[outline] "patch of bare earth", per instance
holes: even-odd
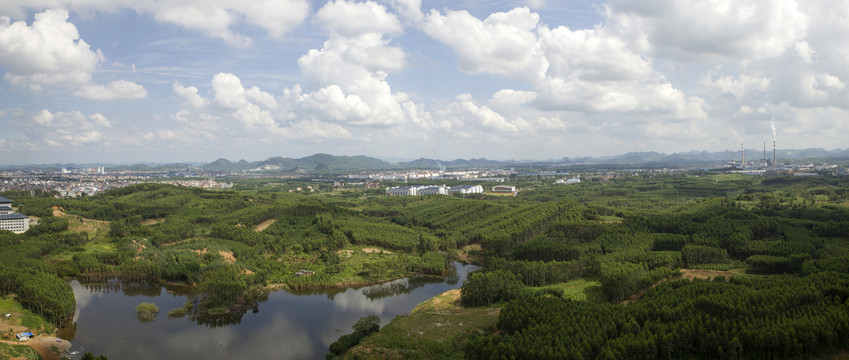
[[[232,251],[219,251],[218,253],[221,255],[228,264],[236,263],[236,259]]]
[[[392,254],[392,252],[375,248],[371,248],[367,247],[366,248],[362,248],[362,251],[366,253],[391,254]]]
[[[141,225],[144,226],[149,226],[157,224],[163,223],[167,220],[164,218],[159,218],[155,219],[146,219],[141,222]]]
[[[58,207],[52,206],[53,216],[66,218],[69,222],[68,230],[75,232],[86,232],[91,233],[100,230],[104,230],[109,231],[111,223],[108,221],[93,220],[80,217],[80,216],[68,214],[63,211],[65,209]]]
[[[275,223],[277,219],[271,219],[264,221],[257,225],[254,230],[257,232],[261,232],[267,228],[274,223]]]
[[[340,257],[350,258],[355,251],[353,250],[338,250],[337,253]]]
[[[735,275],[740,274],[745,272],[745,269],[734,269],[726,271],[712,270],[690,269],[681,269],[682,277],[683,278],[691,281],[695,279],[704,279],[711,280],[717,277],[723,277],[727,279]]]
[[[470,244],[464,246],[456,251],[456,254],[459,261],[465,263],[472,263],[477,258],[473,255],[469,253],[474,251],[478,252],[482,250],[481,244]]]
[[[133,240],[133,246],[136,250],[136,255],[140,254],[142,252],[146,249],[146,245],[143,244],[135,240]]]

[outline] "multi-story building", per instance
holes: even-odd
[[[29,224],[30,220],[28,216],[14,212],[11,207],[11,200],[4,197],[0,196],[0,230],[7,230],[19,234],[25,232],[29,229]]]
[[[413,196],[436,195],[452,195],[457,193],[462,194],[483,193],[483,187],[480,185],[465,185],[450,187],[444,186],[422,186],[400,187],[393,187],[385,189],[388,196]]]
[[[461,185],[459,186],[454,186],[447,189],[447,194],[452,195],[456,193],[463,194],[479,193],[483,193],[483,187],[480,185]]]

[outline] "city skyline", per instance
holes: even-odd
[[[417,0],[216,2],[160,1],[12,0],[0,5],[0,164],[71,163],[198,162],[220,158],[258,160],[274,156],[301,157],[317,153],[411,159],[422,157],[441,159],[472,158],[535,160],[642,152],[733,151],[746,144],[776,141],[778,148],[843,148],[849,133],[848,45],[841,41],[849,35],[849,4],[820,1],[655,1],[421,1]]]

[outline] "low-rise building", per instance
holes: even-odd
[[[492,192],[495,193],[516,193],[517,191],[516,187],[515,186],[505,185],[498,185],[493,187],[492,188]]]

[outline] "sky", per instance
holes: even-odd
[[[317,153],[372,156],[393,159],[437,158],[441,159],[472,158],[536,160],[612,155],[635,151],[678,152],[748,148],[758,150],[775,139],[778,148],[846,148],[849,120],[849,2],[828,0],[620,0],[600,1],[578,0],[372,0],[4,0],[0,6],[0,164],[162,162],[209,162],[219,158],[261,160],[274,156],[301,157]]]

